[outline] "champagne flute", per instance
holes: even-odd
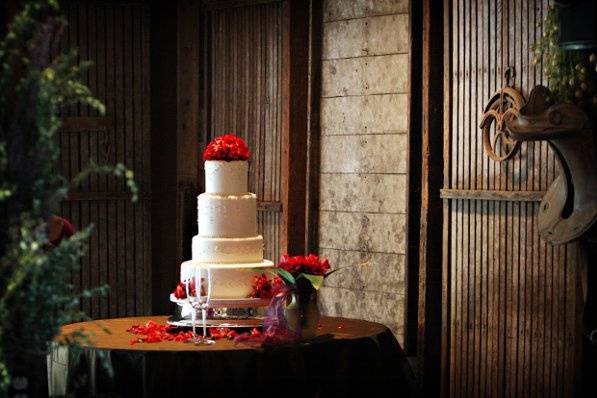
[[[196,332],[196,319],[197,311],[199,307],[199,301],[197,293],[197,280],[194,276],[184,281],[187,299],[192,309],[191,313],[192,327],[192,331],[193,337],[186,342],[191,343],[197,344],[201,340]],[[201,289],[201,284],[199,284],[199,289]]]
[[[206,264],[200,264],[202,265],[195,268],[195,281],[200,281],[198,286],[196,286],[196,291],[198,300],[202,315],[203,336],[197,344],[206,345],[215,344],[214,340],[207,337],[207,324],[206,326],[207,311],[209,307],[209,302],[211,297],[212,281],[211,268]]]

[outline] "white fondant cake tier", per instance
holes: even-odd
[[[210,237],[237,238],[244,237],[252,237],[258,235],[257,222],[257,202],[256,195],[252,193],[237,195],[225,195],[204,193],[198,196],[198,212],[199,236]]]
[[[214,263],[218,264],[225,263],[260,263],[263,259],[263,237],[260,235],[249,237],[235,238],[208,237],[197,235],[192,238],[192,259],[199,262]]]
[[[218,299],[245,299],[252,292],[254,277],[258,274],[252,269],[272,267],[273,263],[268,260],[263,260],[263,237],[258,235],[257,222],[257,202],[256,195],[248,192],[248,161],[205,161],[205,182],[206,192],[198,196],[198,214],[199,234],[192,239],[192,260],[184,262],[180,267],[181,282],[194,275],[194,268],[209,265],[212,270],[212,297]]]
[[[206,193],[221,194],[242,194],[248,192],[248,183],[247,179],[248,173],[248,161],[220,161],[210,160],[205,162],[205,181]]]
[[[209,264],[212,281],[211,299],[223,299],[246,298],[252,292],[254,277],[260,274],[252,269],[258,268],[268,268],[273,266],[273,262],[266,260],[254,263],[236,264]],[[202,263],[195,261],[187,261],[181,264],[181,283],[190,278],[195,274],[195,267],[206,267],[208,264]]]

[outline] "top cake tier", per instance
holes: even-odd
[[[211,194],[242,194],[248,192],[248,162],[240,160],[234,161],[207,160],[205,163],[205,192]]]

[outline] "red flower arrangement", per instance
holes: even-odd
[[[281,256],[280,262],[271,270],[267,271],[276,275],[271,280],[264,274],[254,277],[253,290],[249,297],[256,298],[271,298],[284,289],[283,284],[295,285],[297,280],[305,277],[317,291],[322,284],[324,278],[335,271],[329,272],[330,266],[328,259],[320,259],[316,254],[310,254],[307,256],[290,256],[286,254]]]
[[[282,256],[278,265],[277,266],[287,271],[297,278],[301,273],[314,275],[325,276],[330,268],[329,261],[326,259],[321,260],[318,256],[311,254],[307,256],[290,256],[286,254]]]
[[[262,344],[292,342],[302,338],[312,338],[316,336],[320,316],[317,304],[317,292],[323,284],[325,278],[339,270],[339,268],[330,271],[329,261],[314,254],[310,254],[306,256],[291,256],[284,254],[278,264],[266,272],[274,274],[284,282],[283,288],[272,297],[264,323],[265,338],[260,339]]]
[[[307,256],[290,256],[286,254],[281,256],[280,262],[274,268],[274,272],[287,284],[296,285],[298,280],[306,279],[315,290],[319,289],[323,283],[323,279],[338,270],[330,271],[330,265],[328,259],[320,259],[316,254],[310,254]]]
[[[250,157],[250,152],[244,140],[241,138],[233,134],[227,134],[220,136],[213,139],[206,148],[203,153],[203,159],[207,161],[208,160],[233,161],[238,160],[246,160]]]

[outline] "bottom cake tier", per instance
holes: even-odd
[[[243,299],[248,297],[252,293],[253,287],[254,277],[260,274],[256,270],[263,268],[264,270],[274,266],[273,262],[268,260],[263,260],[258,263],[222,264],[208,264],[192,260],[181,263],[180,280],[182,282],[194,276],[196,267],[210,268],[212,281],[211,299]]]

